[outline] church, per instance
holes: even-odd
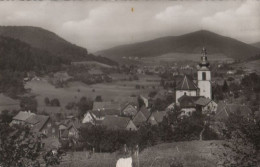
[[[217,104],[212,100],[212,91],[211,76],[211,72],[209,67],[209,63],[207,59],[207,52],[205,48],[203,48],[202,53],[201,60],[199,64],[199,67],[197,71],[197,79],[195,83],[189,76],[185,75],[181,81],[175,88],[175,95],[176,99],[175,103],[180,106],[183,111],[185,111],[185,115],[189,115],[199,107],[204,112],[208,111],[213,112],[211,111],[215,112],[217,108]]]

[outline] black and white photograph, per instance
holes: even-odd
[[[0,0],[0,167],[260,167],[260,0],[84,0]]]

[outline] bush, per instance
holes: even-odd
[[[50,101],[50,105],[53,106],[59,107],[60,105],[60,103],[58,99],[56,98],[55,98]]]

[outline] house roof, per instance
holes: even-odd
[[[158,112],[153,112],[152,114],[155,119],[158,123],[163,121],[163,119],[167,114],[167,112],[165,111],[156,111]]]
[[[147,121],[151,114],[152,113],[143,106],[135,116],[133,120],[134,124],[137,126],[138,126],[143,123]]]
[[[195,101],[196,101],[201,97],[199,96],[190,96],[185,95],[181,96],[178,100],[180,104],[181,108],[183,108],[196,107]]]
[[[109,116],[107,115],[102,122],[102,125],[106,126],[109,129],[116,129],[121,130],[119,129],[124,130],[126,128],[130,120],[130,118],[124,117],[113,116]]]
[[[194,103],[198,105],[205,106],[211,102],[212,100],[208,98],[202,97],[199,98],[199,99],[194,102]]]
[[[223,102],[222,102],[218,104],[217,110],[215,116],[216,119],[219,120],[226,120],[229,116],[231,113],[236,114],[240,114],[244,116],[248,116],[248,114],[252,114],[252,110],[247,106],[246,105],[234,104],[226,104]]]
[[[17,115],[13,117],[13,120],[17,120],[24,121],[30,117],[31,116],[36,114],[30,112],[24,111],[20,111]]]
[[[140,109],[140,113],[141,111],[146,118],[147,119],[150,117],[151,113],[145,106],[142,106]]]
[[[29,119],[29,121],[34,123],[37,122],[33,127],[32,130],[36,132],[37,132],[41,131],[45,124],[46,124],[50,117],[49,116],[41,115],[33,115],[35,116],[31,116]],[[27,120],[26,121],[27,123]]]
[[[130,112],[134,114],[132,115],[134,115],[138,112],[136,107],[134,105],[130,104],[126,105],[122,110],[121,113],[123,114],[129,114],[129,108],[130,110],[131,108]],[[127,108],[128,110],[126,110]],[[128,113],[126,112],[128,111]]]
[[[196,90],[198,89],[194,82],[186,75],[185,75],[181,82],[176,86],[176,89],[179,90]]]

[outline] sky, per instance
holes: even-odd
[[[110,1],[0,1],[0,25],[33,26],[41,27],[55,33],[68,41],[83,47],[87,48],[90,52],[94,52],[120,45],[149,40],[166,36],[176,36],[199,30],[208,30],[226,36],[234,38],[246,43],[260,42],[260,0],[226,0],[228,1],[212,0],[208,1],[204,0],[188,1],[189,0],[179,1],[135,1]]]

